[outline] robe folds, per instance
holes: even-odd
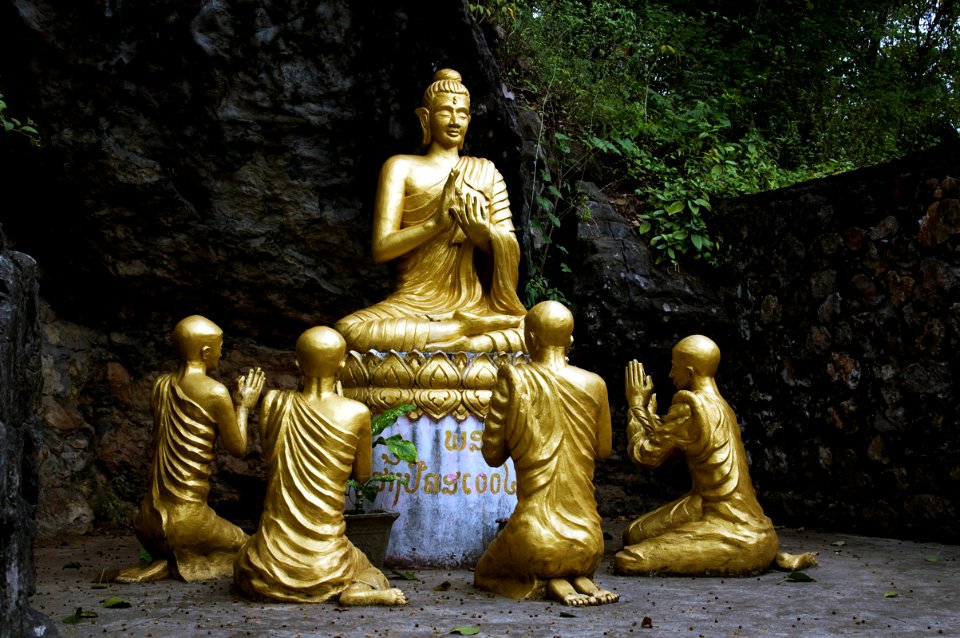
[[[508,522],[487,548],[475,568],[475,580],[486,589],[517,599],[541,595],[547,579],[593,576],[603,556],[604,542],[594,494],[593,473],[599,450],[598,422],[601,411],[598,397],[544,366],[531,362],[501,369],[485,425],[482,451],[489,465],[497,465],[512,457],[517,475],[517,505]]]
[[[378,588],[388,588],[389,582],[345,536],[344,506],[347,481],[350,476],[358,442],[357,435],[339,426],[309,404],[296,392],[270,391],[263,400],[261,430],[264,455],[269,467],[266,496],[258,530],[240,550],[234,568],[235,583],[249,596],[291,602],[322,602],[337,596],[351,583],[361,581]]]
[[[628,417],[628,455],[637,465],[654,468],[675,451],[684,454],[691,476],[692,488],[689,494],[639,517],[628,526],[624,534],[625,547],[615,556],[615,569],[622,573],[747,574],[768,568],[777,555],[778,541],[772,522],[763,512],[750,479],[746,455],[736,417],[727,402],[716,393],[681,391],[675,395],[670,409],[662,423],[643,409],[631,408]]]
[[[505,183],[493,163],[486,159],[463,156],[455,167],[460,171],[456,187],[479,196],[485,204],[485,214],[492,225],[491,254],[487,255],[475,247],[456,224],[397,260],[397,284],[394,292],[384,300],[341,319],[335,327],[345,338],[350,348],[360,351],[393,349],[402,352],[424,349],[427,344],[430,320],[461,311],[481,316],[508,315],[523,317],[526,311],[517,295],[520,252],[513,225]],[[434,216],[446,182],[445,178],[430,188],[405,196],[401,228],[425,224]],[[490,351],[515,352],[524,350],[522,331],[516,328],[488,332]]]
[[[210,577],[221,571],[220,562],[228,568],[233,555],[247,538],[246,533],[234,524],[220,517],[207,504],[217,430],[214,418],[198,404],[186,396],[177,383],[176,373],[162,375],[155,382],[150,396],[154,416],[153,453],[149,477],[149,488],[134,519],[134,528],[143,547],[156,558],[167,557],[175,574],[188,581]]]

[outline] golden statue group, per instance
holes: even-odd
[[[299,391],[269,390],[259,402],[266,381],[259,367],[238,379],[233,393],[208,375],[220,362],[223,334],[215,324],[199,315],[182,319],[171,333],[180,368],[156,380],[151,397],[155,423],[149,489],[134,520],[135,533],[155,561],[121,570],[116,580],[142,582],[173,576],[189,581],[229,576],[247,597],[298,603],[335,600],[344,605],[403,605],[407,600],[346,536],[344,514],[347,479],[364,482],[372,473],[371,409],[338,393],[338,377],[348,349],[529,353],[500,367],[483,427],[482,456],[494,468],[512,459],[516,471],[517,503],[513,513],[474,566],[474,585],[514,599],[546,597],[573,606],[613,603],[620,597],[593,582],[604,556],[604,539],[594,494],[595,463],[611,455],[612,427],[606,384],[600,376],[568,364],[566,354],[573,340],[573,314],[559,302],[543,302],[526,311],[517,296],[519,253],[504,181],[491,161],[459,155],[469,122],[469,94],[454,70],[439,70],[417,110],[427,153],[391,157],[383,166],[375,199],[373,259],[398,261],[398,286],[386,300],[342,318],[335,327],[310,327],[296,341],[296,363],[303,378]],[[678,390],[666,417],[658,416],[653,384],[638,361],[628,364],[626,380],[628,456],[640,467],[655,467],[676,450],[686,457],[693,485],[689,495],[633,520],[624,533],[624,548],[614,556],[614,572],[626,575],[660,573],[743,575],[777,566],[809,565],[813,557],[778,554],[778,539],[752,488],[735,414],[720,395],[715,380],[721,352],[712,340],[696,334],[676,344],[670,376]],[[246,453],[248,414],[259,404],[259,434],[267,466],[266,493],[258,528],[250,536],[206,505],[216,439],[234,456]]]

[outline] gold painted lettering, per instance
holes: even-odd
[[[486,492],[487,488],[488,478],[486,474],[481,473],[476,476],[475,483],[476,490],[478,494],[482,494]]]
[[[472,490],[468,486],[468,479],[471,475],[471,473],[464,473],[462,477],[462,490],[464,494],[472,494]]]
[[[416,471],[415,479],[413,480],[408,479],[408,485],[404,487],[408,493],[413,494],[419,491],[422,474],[427,468],[427,464],[421,460],[414,465],[413,463],[408,463],[411,469],[415,469]]]
[[[483,430],[475,430],[470,433],[470,437],[471,443],[469,447],[469,451],[480,451],[482,448],[482,442]]]
[[[503,466],[505,470],[504,477],[504,493],[511,495],[516,494],[516,481],[510,481],[509,478],[510,469],[508,465]]]
[[[497,494],[500,492],[502,479],[501,475],[495,472],[490,475],[489,483],[490,487],[490,494]]]
[[[443,484],[446,486],[441,489],[441,493],[446,494],[456,494],[459,486],[460,473],[459,471],[454,474],[448,474],[443,477]]]
[[[424,478],[423,492],[426,494],[437,494],[440,490],[440,476],[436,473],[427,473]]]
[[[450,451],[461,451],[465,448],[467,440],[466,438],[466,434],[462,432],[454,432],[450,430],[446,430],[444,444],[446,449]]]

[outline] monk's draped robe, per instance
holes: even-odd
[[[149,491],[142,500],[140,509],[134,519],[134,528],[143,547],[155,558],[167,557],[175,574],[188,581],[230,574],[234,554],[248,537],[239,527],[220,517],[207,504],[210,473],[215,456],[214,448],[217,432],[215,419],[198,404],[186,396],[177,384],[176,374],[165,374],[156,380],[150,397],[154,417],[153,454],[149,478]]]
[[[725,399],[714,393],[681,391],[676,394],[667,416],[659,425],[641,408],[631,408],[628,419],[628,455],[638,466],[655,467],[677,450],[685,456],[692,481],[692,491],[686,496],[638,518],[624,531],[625,548],[615,556],[615,568],[619,573],[745,574],[768,568],[777,554],[778,540],[771,521],[763,512],[751,482],[737,419]]]
[[[601,561],[604,548],[601,525],[594,494],[593,474],[599,446],[597,427],[601,408],[596,397],[544,366],[531,362],[501,369],[485,423],[482,451],[489,465],[499,465],[512,456],[517,475],[517,505],[508,522],[491,543],[475,567],[475,581],[478,586],[515,599],[543,596],[547,579],[591,577]]]
[[[358,442],[358,435],[344,430],[310,405],[296,392],[271,391],[266,394],[261,409],[261,431],[264,454],[268,463],[267,494],[258,529],[238,553],[234,571],[235,583],[247,596],[290,602],[322,602],[337,596],[351,583],[359,581],[376,588],[388,588],[390,583],[346,537],[344,515],[345,493]]]
[[[505,183],[493,163],[484,158],[461,157],[456,167],[460,172],[456,186],[463,191],[478,194],[486,204],[485,215],[492,225],[491,254],[486,254],[474,246],[456,224],[398,259],[397,285],[395,291],[383,301],[339,320],[335,327],[345,338],[350,348],[360,351],[394,349],[401,352],[424,349],[428,340],[430,317],[464,311],[483,316],[506,315],[522,317],[526,311],[516,294],[520,253],[513,225]],[[433,217],[439,204],[446,178],[431,187],[405,197],[401,228],[424,224]],[[489,351],[510,352],[524,351],[522,330],[514,328],[488,332]]]

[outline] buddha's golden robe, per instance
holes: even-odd
[[[155,382],[150,396],[155,421],[153,436],[153,455],[149,478],[149,491],[142,500],[140,509],[134,519],[134,527],[142,546],[156,558],[167,557],[175,574],[187,581],[229,574],[234,555],[248,536],[239,527],[220,517],[207,504],[211,467],[215,457],[214,448],[217,432],[213,417],[183,393],[176,382],[176,374],[161,375]]]
[[[344,506],[347,481],[350,476],[358,442],[358,436],[343,429],[312,407],[296,392],[271,391],[266,394],[261,407],[261,435],[265,458],[268,463],[267,493],[258,529],[238,553],[234,570],[235,584],[250,598],[266,598],[288,602],[322,602],[337,596],[351,583],[359,581],[380,589],[389,588],[389,582],[345,536]]]
[[[593,477],[599,442],[597,425],[601,412],[597,397],[546,367],[533,362],[501,369],[484,428],[482,451],[487,464],[496,467],[512,456],[517,476],[517,505],[508,522],[489,545],[475,567],[475,583],[482,588],[516,599],[541,596],[547,579],[592,576],[602,558],[604,548],[601,525],[594,494]]]
[[[394,349],[401,352],[423,349],[427,344],[430,318],[461,310],[482,316],[507,315],[522,317],[526,312],[516,293],[519,268],[519,245],[515,236],[505,183],[493,163],[484,158],[461,157],[456,167],[460,172],[457,183],[459,189],[481,195],[487,204],[485,213],[493,227],[490,256],[476,248],[456,224],[398,259],[398,276],[396,290],[386,300],[342,318],[335,327],[345,338],[350,348],[360,351]],[[402,228],[420,225],[431,219],[435,213],[446,179],[428,189],[405,196]],[[488,332],[489,351],[513,352],[524,351],[522,331],[515,328]]]
[[[744,450],[736,417],[724,399],[717,394],[682,391],[676,394],[670,409],[662,424],[651,423],[643,409],[631,408],[628,419],[628,432],[633,432],[628,445],[628,456],[640,466],[656,467],[675,451],[684,453],[692,481],[692,491],[686,496],[638,518],[624,532],[625,547],[615,556],[615,568],[619,573],[744,574],[768,568],[777,554],[778,540],[771,521],[763,512],[750,479]]]

